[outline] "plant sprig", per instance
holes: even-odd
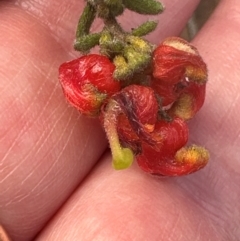
[[[79,51],[83,54],[87,54],[90,50],[98,44],[100,47],[100,53],[112,59],[116,66],[116,69],[114,73],[115,78],[120,80],[129,78],[143,70],[149,65],[153,48],[153,46],[147,41],[142,38],[156,29],[158,23],[154,21],[147,21],[129,32],[124,31],[118,22],[116,17],[123,13],[126,8],[141,14],[146,14],[155,15],[161,13],[163,10],[163,5],[155,0],[88,0],[85,8],[79,20],[76,34],[76,38],[74,46],[75,50]],[[97,17],[103,19],[105,25],[102,31],[97,33],[89,33],[93,22]]]

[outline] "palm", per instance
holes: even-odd
[[[207,146],[211,152],[211,163],[199,173],[186,177],[160,180],[142,173],[135,164],[130,170],[119,172],[113,171],[110,164],[111,158],[108,153],[101,157],[107,145],[104,135],[97,121],[79,117],[79,113],[65,103],[57,78],[57,70],[60,63],[73,57],[71,42],[76,22],[82,7],[78,0],[70,4],[66,1],[37,1],[17,0],[18,6],[14,6],[13,2],[5,1],[0,2],[1,23],[0,21],[1,63],[0,74],[1,78],[0,141],[1,145],[0,158],[0,221],[6,228],[15,241],[31,240],[42,230],[36,240],[195,240],[236,240],[240,235],[239,224],[240,220],[239,187],[239,165],[238,161],[240,140],[238,127],[239,117],[235,110],[239,109],[239,86],[237,77],[240,73],[236,65],[240,56],[238,49],[238,41],[239,33],[233,31],[238,28],[237,18],[229,18],[230,13],[222,11],[237,5],[233,0],[223,1],[214,17],[194,41],[209,66],[210,81],[208,88],[208,97],[204,108],[191,123],[191,131],[194,141]],[[195,1],[165,1],[166,9],[171,9],[161,16],[161,31],[150,37],[158,43],[164,36],[178,34],[196,5]],[[182,15],[182,7],[186,4],[184,11],[186,15]]]

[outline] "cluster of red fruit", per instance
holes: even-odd
[[[135,156],[140,168],[149,173],[170,176],[176,176],[188,174],[198,170],[207,164],[210,155],[205,148],[194,145],[185,148],[188,138],[188,128],[185,122],[193,117],[202,106],[205,98],[205,88],[207,80],[207,68],[196,48],[183,39],[176,37],[166,38],[153,52],[151,66],[146,70],[142,71],[143,80],[135,81],[119,81],[113,77],[115,66],[106,56],[94,54],[86,55],[72,61],[60,65],[60,80],[66,99],[82,113],[89,116],[99,116],[104,127],[110,144],[113,157],[113,166],[117,169],[123,169],[130,166]]]

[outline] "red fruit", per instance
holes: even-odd
[[[196,48],[186,41],[180,38],[176,37],[171,37],[164,40],[155,50],[153,54],[153,75],[159,82],[164,84],[173,85],[181,81],[186,77],[190,80],[199,83],[205,83],[207,80],[207,69],[206,65],[203,61],[198,52]]]
[[[107,57],[100,55],[94,54],[90,54],[71,61],[62,64],[59,69],[59,79],[62,86],[63,91],[68,101],[82,113],[88,115],[93,116],[98,114],[103,103],[107,98],[115,93],[120,90],[120,83],[113,78],[113,73],[115,69],[114,65]]]
[[[188,139],[188,129],[184,121],[179,118],[175,118],[172,122],[168,123],[164,121],[160,121],[156,124],[154,132],[152,134],[153,138],[156,139],[156,137],[161,140],[155,145],[148,145],[150,143],[142,142],[142,153],[136,156],[138,164],[143,171],[153,174],[168,176],[179,176],[189,174],[198,170],[206,165],[209,158],[209,154],[204,148],[196,146],[185,148],[183,147],[186,143]]]

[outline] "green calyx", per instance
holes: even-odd
[[[128,79],[128,78],[133,76],[133,74],[138,73],[146,68],[150,62],[151,58],[151,57],[150,53],[146,52],[137,51],[133,46],[129,46],[124,48],[124,51],[123,56],[116,56],[113,61],[116,67],[116,69],[114,73],[114,78],[119,79]]]
[[[137,27],[130,32],[124,31],[119,24],[116,19],[117,16],[121,15],[126,8],[141,14],[150,14],[154,15],[163,12],[163,7],[161,3],[154,0],[87,0],[87,4],[79,20],[76,35],[76,39],[74,45],[75,50],[79,51],[84,54],[87,54],[91,49],[97,45],[99,45],[101,54],[105,55],[115,63],[116,68],[114,73],[114,77],[119,80],[125,80],[131,78],[136,74],[144,70],[150,63],[153,46],[147,41],[141,38],[146,35],[155,30],[157,23],[154,21],[148,21]],[[90,29],[96,17],[102,18],[105,26],[101,32],[97,33],[90,33]]]
[[[100,50],[101,54],[108,56],[110,58],[115,58],[113,57],[119,54],[122,53],[122,52],[124,48],[124,41],[116,37],[110,32],[107,30],[103,30],[100,38],[99,41]]]

